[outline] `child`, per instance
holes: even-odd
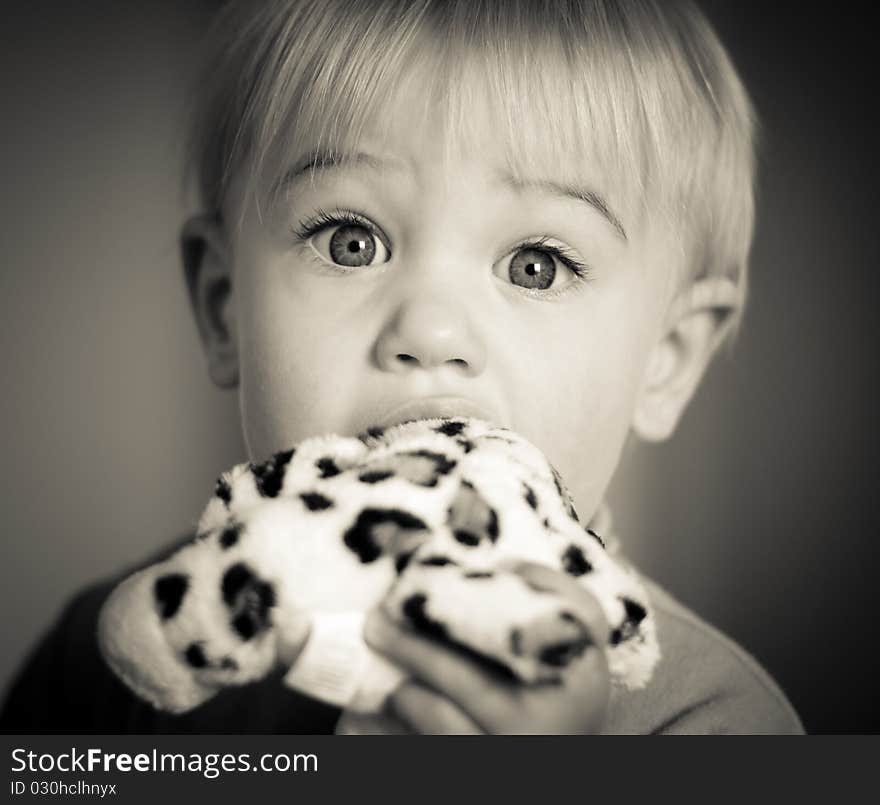
[[[715,350],[734,334],[743,309],[753,214],[752,121],[748,99],[721,45],[700,13],[688,4],[589,0],[382,0],[279,0],[233,4],[221,14],[195,117],[193,151],[205,213],[187,221],[183,234],[184,269],[211,376],[219,387],[238,389],[244,438],[254,460],[323,431],[352,435],[396,417],[471,414],[511,427],[540,447],[566,480],[581,515],[607,537],[611,522],[602,501],[629,432],[651,441],[669,438]],[[380,729],[395,732],[800,732],[802,725],[781,692],[749,656],[650,583],[663,659],[650,686],[635,693],[611,689],[600,651],[588,651],[565,686],[525,691],[502,681],[470,659],[372,617],[366,640],[414,676],[392,696]],[[1,723],[6,732],[315,732],[350,729],[335,712],[280,686],[278,679],[226,692],[190,714],[172,717],[136,700],[103,665],[94,642],[95,617],[112,584],[88,590],[73,603],[12,688]],[[559,589],[594,624],[597,617],[591,598],[566,576],[529,565],[520,571],[535,584]]]

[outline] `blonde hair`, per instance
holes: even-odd
[[[754,215],[753,115],[749,100],[725,50],[704,16],[692,3],[655,0],[341,0],[264,0],[230,3],[221,11],[209,40],[210,55],[197,93],[190,149],[203,203],[216,212],[224,206],[232,179],[244,171],[249,193],[276,153],[290,157],[297,146],[342,155],[354,149],[365,126],[376,121],[404,77],[420,66],[431,71],[422,114],[442,103],[449,149],[468,141],[468,108],[487,101],[507,141],[508,169],[527,176],[538,164],[556,166],[559,178],[571,180],[579,162],[604,181],[611,204],[633,215],[662,213],[677,227],[688,278],[719,274],[732,278],[744,300]],[[476,98],[475,85],[487,93]]]

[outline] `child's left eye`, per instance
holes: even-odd
[[[494,268],[495,273],[531,295],[547,297],[554,296],[564,292],[572,285],[589,278],[589,267],[575,257],[567,247],[549,243],[547,238],[542,237],[535,240],[522,242],[503,260]],[[565,274],[574,275],[567,277],[568,281],[562,278]]]
[[[355,213],[338,211],[333,213],[319,211],[316,218],[300,222],[295,234],[315,251],[320,259],[332,265],[348,268],[368,267],[387,262],[390,258],[390,250],[381,231],[369,220]]]

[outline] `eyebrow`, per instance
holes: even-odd
[[[620,220],[600,194],[592,190],[571,184],[544,179],[520,179],[510,174],[501,174],[500,181],[518,192],[531,188],[535,188],[551,195],[563,198],[570,198],[587,204],[600,214],[614,229],[623,240],[628,242],[628,236]]]
[[[278,179],[273,183],[272,190],[276,192],[283,187],[289,186],[297,182],[307,173],[314,174],[344,167],[364,167],[376,171],[388,169],[400,170],[402,163],[396,160],[385,159],[363,152],[350,153],[313,151],[301,158]]]

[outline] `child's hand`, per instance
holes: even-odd
[[[607,632],[605,620],[594,597],[568,575],[539,565],[522,564],[515,570],[535,588],[551,590],[564,596],[589,629],[596,643],[562,671],[563,685],[528,686],[505,679],[487,668],[447,647],[394,624],[377,609],[367,619],[365,635],[368,644],[413,676],[390,696],[386,707],[390,715],[414,732],[432,734],[526,733],[541,734],[589,734],[601,729],[609,698],[610,679],[602,643]]]

